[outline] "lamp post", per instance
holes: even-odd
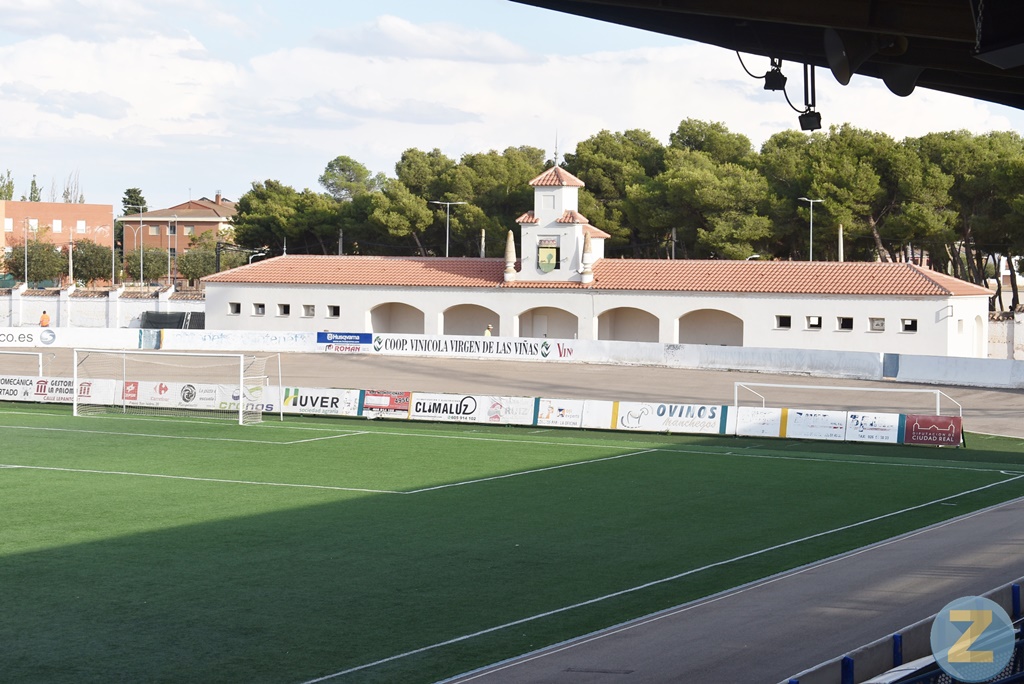
[[[254,258],[263,256],[267,255],[265,251],[260,251],[253,253],[249,258],[248,263],[251,265]]]
[[[431,203],[446,206],[446,234],[445,253],[445,257],[449,257],[449,244],[450,222],[450,207],[453,205],[463,205],[469,203],[464,201],[455,202],[437,201],[428,201]]]
[[[809,220],[810,218],[810,229],[809,252],[809,261],[813,261],[813,207],[815,203],[822,202],[824,201],[821,199],[810,199],[806,197],[800,197],[798,199],[809,203],[810,213]]]
[[[144,235],[142,231],[142,215],[146,208],[144,205],[123,205],[125,209],[130,208],[135,208],[139,210],[138,217],[139,222],[137,227],[133,227],[129,224],[125,223],[129,228],[132,228],[134,237],[139,245],[140,259],[140,286],[144,288]],[[122,216],[122,221],[126,217]]]

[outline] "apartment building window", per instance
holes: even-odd
[[[85,234],[87,229],[85,220],[76,220],[76,232],[79,234]]]
[[[776,315],[776,329],[791,329],[791,316],[787,315]]]
[[[290,304],[278,304],[278,316],[290,316]]]
[[[52,232],[55,234],[63,233],[62,232],[63,227],[61,219],[53,219],[52,224]]]
[[[193,226],[185,226],[185,235],[188,236],[194,236],[195,232],[195,227]]]
[[[265,303],[253,303],[253,315],[258,316],[265,316]]]
[[[13,218],[8,217],[4,219],[4,232],[13,232],[14,228],[13,222]]]
[[[885,318],[869,318],[869,330],[873,332],[884,332],[885,328]]]
[[[853,331],[853,317],[837,317],[837,329],[843,331]]]
[[[241,306],[239,302],[229,302],[229,315],[240,315],[241,310]]]
[[[170,223],[167,227],[167,233],[165,233],[169,236],[176,236],[177,232],[176,229],[176,225]]]
[[[315,316],[315,305],[311,305],[307,304],[308,305],[303,305],[303,317],[311,317]]]
[[[808,316],[806,320],[807,329],[812,330],[820,330],[822,327],[822,320],[820,316]]]
[[[160,225],[149,225],[149,235],[154,236],[159,236],[160,232]]]
[[[903,318],[905,319],[901,319],[901,327],[903,332],[917,332],[918,328],[918,323],[917,319]]]
[[[327,310],[328,308],[328,318],[340,318],[340,305],[328,305]]]

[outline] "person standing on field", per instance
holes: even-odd
[[[40,318],[39,323],[39,327],[49,327],[50,321],[50,317],[44,309]]]

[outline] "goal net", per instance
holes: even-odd
[[[265,406],[279,403],[268,395],[267,359],[250,355],[151,351],[121,351],[86,349],[74,349],[74,386],[73,413],[77,416],[115,413],[129,415],[183,416],[231,419],[243,425],[261,422]]]

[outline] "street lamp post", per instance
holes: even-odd
[[[137,215],[139,223],[137,227],[133,227],[125,221],[125,225],[133,230],[133,235],[139,245],[140,259],[140,287],[144,288],[144,235],[142,231],[142,215],[146,208],[144,205],[123,205],[125,209],[131,208],[135,208],[140,211]],[[122,222],[123,220],[125,217],[122,215]]]
[[[813,207],[815,203],[822,202],[824,201],[821,199],[810,199],[806,197],[800,197],[798,199],[809,203],[810,215],[809,217],[810,221],[810,230],[809,253],[809,261],[813,261]]]
[[[428,201],[431,203],[446,206],[446,234],[445,253],[445,257],[449,257],[449,244],[450,222],[450,207],[453,205],[463,205],[469,203],[464,201],[455,202],[437,201]]]

